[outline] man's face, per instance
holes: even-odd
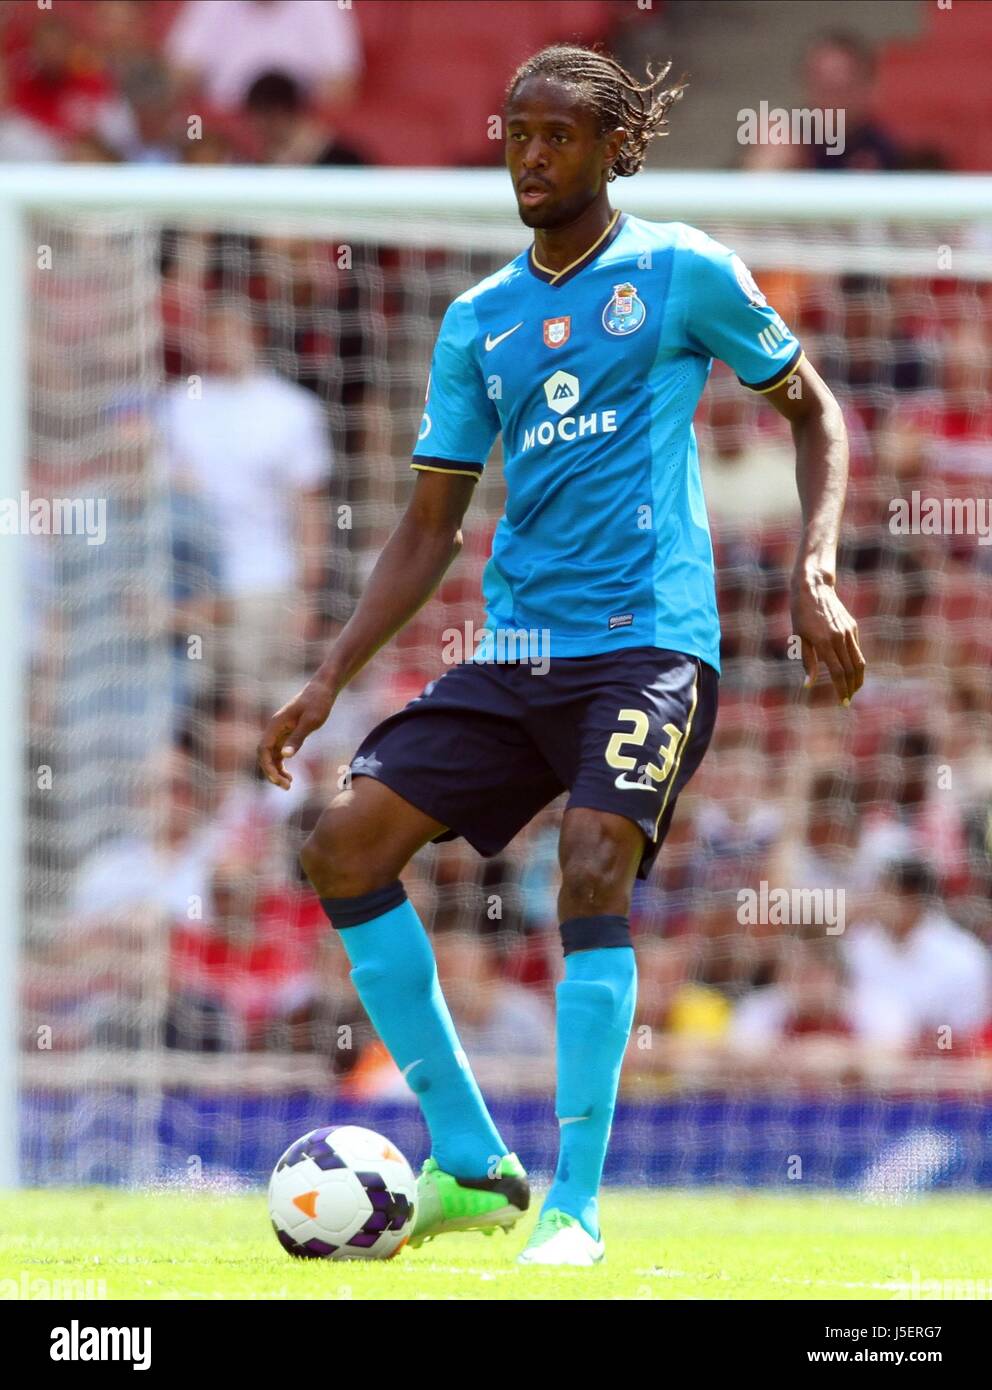
[[[264,156],[268,159],[284,145],[295,128],[298,118],[296,113],[287,109],[273,106],[252,110],[249,114],[249,122]]]
[[[535,76],[521,83],[506,109],[506,164],[513,180],[520,218],[527,227],[551,229],[567,225],[576,219],[598,195],[622,143],[623,129],[601,135],[595,116],[578,93],[550,79]]]
[[[187,754],[171,749],[151,770],[148,794],[155,831],[170,840],[181,840],[194,827],[203,808],[203,800],[196,783],[193,765]]]
[[[238,377],[247,374],[252,368],[254,361],[254,328],[247,317],[233,310],[223,309],[210,314],[207,324],[207,367],[210,372],[222,376]]]
[[[867,107],[872,85],[872,74],[858,56],[845,48],[831,43],[815,45],[808,55],[805,64],[806,92],[809,106],[824,109],[841,109],[846,111],[848,120],[859,118]]]
[[[891,882],[884,880],[876,895],[876,914],[886,930],[895,940],[900,941],[909,935],[923,914],[923,903],[913,895],[901,893]]]

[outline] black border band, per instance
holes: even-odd
[[[616,915],[602,915],[590,917],[573,918],[562,923],[559,928],[563,947],[563,954],[567,956],[576,951],[631,946],[632,942],[628,917]]]
[[[407,893],[402,883],[398,880],[393,883],[361,895],[347,898],[321,898],[320,902],[334,929],[339,930],[359,925],[382,915],[407,901]]]
[[[751,391],[762,392],[770,390],[783,383],[795,369],[803,355],[804,350],[801,345],[798,345],[795,352],[786,366],[778,369],[772,376],[761,382],[752,384],[738,377],[739,382]]]
[[[429,471],[472,476],[477,478],[481,476],[485,464],[459,460],[454,460],[428,456],[413,455],[410,468],[421,471]]]

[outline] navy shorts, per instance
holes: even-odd
[[[716,716],[719,678],[714,668],[694,657],[653,647],[638,647],[585,658],[552,658],[543,673],[527,662],[487,663],[469,661],[451,668],[402,709],[382,722],[364,739],[351,763],[352,776],[372,776],[447,828],[437,841],[463,837],[484,857],[498,853],[543,807],[568,790],[567,808],[582,807],[618,814],[639,824],[647,839],[638,875],[646,878],[666,835],[679,793],[700,763],[711,737]]]

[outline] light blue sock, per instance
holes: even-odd
[[[322,904],[334,923],[352,966],[351,978],[372,1023],[417,1098],[430,1132],[433,1154],[442,1169],[457,1176],[483,1177],[507,1150],[491,1118],[460,1043],[438,980],[435,959],[429,938],[412,904],[405,897],[387,910],[361,921],[363,903],[372,909],[383,894],[367,894],[364,899],[322,899]],[[393,902],[402,890],[395,884]]]
[[[559,1158],[554,1180],[543,1209],[558,1208],[577,1218],[592,1237],[599,1239],[598,1194],[608,1143],[622,1062],[633,1021],[636,998],[636,964],[633,949],[626,945],[574,951],[565,957],[565,980],[557,986],[557,1079],[556,1112],[560,1127]]]

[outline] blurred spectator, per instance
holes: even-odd
[[[6,113],[0,121],[0,159],[7,161],[60,158],[77,141],[88,136],[100,147],[124,158],[136,142],[137,130],[133,113],[97,53],[78,39],[67,22],[55,14],[48,14],[35,24],[27,38],[15,38],[6,58]]]
[[[955,673],[947,719],[941,723],[938,759],[948,772],[943,781],[950,806],[950,820],[962,827],[969,875],[963,887],[965,897],[971,896],[977,901],[959,904],[962,911],[974,911],[984,932],[988,919],[988,905],[992,900],[992,717],[989,710],[992,691],[970,678],[971,672],[966,669]]]
[[[897,1046],[907,1041],[903,1015],[886,993],[853,987],[844,980],[843,969],[830,944],[787,940],[781,944],[774,982],[743,997],[734,1012],[727,1037],[731,1044],[744,1047],[765,1046],[815,1034],[847,1037],[881,1045]]]
[[[189,755],[176,747],[155,756],[141,818],[145,827],[142,831],[99,848],[81,866],[72,898],[71,913],[77,923],[110,918],[126,919],[140,908],[156,911],[168,918],[184,918],[201,912],[207,891],[208,874],[223,832],[212,818],[213,790],[200,765]]]
[[[203,709],[193,712],[187,734],[194,751],[209,766],[218,790],[214,815],[226,843],[236,843],[250,852],[257,867],[265,857],[280,856],[278,877],[299,876],[295,855],[290,856],[276,829],[300,814],[314,788],[308,771],[312,758],[302,756],[294,767],[293,785],[287,792],[273,786],[259,772],[256,754],[258,739],[272,711],[266,703],[252,699],[244,690],[216,693]]]
[[[801,158],[798,146],[792,144],[759,140],[739,146],[734,166],[744,172],[759,173],[774,173],[790,171],[798,168]]]
[[[783,847],[780,865],[773,876],[775,882],[801,888],[817,888],[842,890],[846,893],[867,887],[868,881],[864,865],[857,862],[856,853],[859,835],[859,815],[854,784],[837,771],[821,771],[813,779],[808,794],[804,797],[799,822],[789,825],[790,835]]]
[[[992,478],[992,330],[981,316],[960,322],[949,331],[942,344],[941,389],[911,399],[895,408],[880,442],[882,461],[894,474],[902,496],[908,496],[913,488],[920,488],[928,495],[967,495]]]
[[[700,770],[699,801],[696,817],[697,853],[694,869],[697,886],[703,894],[738,889],[768,876],[768,863],[783,829],[783,813],[770,784],[771,763],[761,745],[760,732],[741,717],[735,720],[729,712],[722,725],[718,722],[711,750]]]
[[[867,42],[852,32],[835,31],[820,35],[811,44],[806,54],[804,66],[805,91],[804,105],[815,110],[842,112],[844,121],[844,147],[842,153],[832,153],[826,144],[815,144],[805,149],[803,160],[817,169],[835,172],[843,170],[895,170],[901,166],[900,151],[893,138],[878,121],[874,113],[874,96],[876,67],[874,51]]]
[[[187,165],[212,165],[230,163],[234,154],[231,142],[227,135],[217,129],[205,128],[196,139],[187,138],[180,140],[178,145],[181,162]]]
[[[874,115],[876,66],[875,54],[869,43],[853,32],[835,31],[818,35],[807,48],[803,65],[803,98],[796,109],[825,114],[824,137],[829,133],[828,118],[836,122],[836,135],[844,140],[805,144],[771,141],[742,145],[737,166],[748,172],[769,173],[811,168],[821,171],[895,170],[903,167],[904,158],[892,136],[881,126]]]
[[[874,785],[873,805],[867,810],[852,869],[858,883],[874,885],[892,861],[925,856],[939,874],[943,890],[956,886],[956,879],[965,871],[967,859],[966,839],[960,809],[945,787],[946,779],[940,776],[932,737],[921,728],[892,733],[886,753],[879,759],[879,784]]]
[[[178,727],[197,699],[204,696],[210,677],[209,663],[193,658],[198,654],[190,648],[190,635],[210,633],[216,622],[220,583],[220,562],[215,540],[216,528],[212,511],[197,487],[183,478],[175,478],[169,489],[169,524],[171,529],[172,605],[169,639],[171,644],[175,722]]]
[[[295,79],[283,72],[266,71],[253,82],[244,99],[243,110],[257,142],[260,162],[275,165],[364,165],[365,160],[353,146],[337,138],[328,124],[316,115],[305,91]]]
[[[888,780],[876,784],[875,751],[894,752],[894,739],[912,729],[927,729],[934,709],[945,701],[952,671],[945,659],[947,628],[937,620],[933,570],[921,558],[922,544],[914,537],[900,545],[879,528],[870,543],[851,559],[860,576],[861,595],[857,616],[864,644],[872,654],[864,687],[857,696],[864,735],[871,733],[864,802],[874,803],[873,812],[890,818],[889,800],[897,774],[890,766]]]
[[[170,919],[188,919],[202,914],[218,833],[210,821],[210,791],[198,765],[178,748],[155,754],[149,769],[144,804],[133,808],[138,830],[95,849],[80,867],[66,913],[66,925],[29,964],[25,973],[26,1007],[35,1009],[39,1018],[52,1021],[61,1048],[89,1047],[133,1048],[155,1046],[159,1042],[162,951]]]
[[[397,478],[389,431],[392,422],[383,391],[386,358],[384,276],[377,263],[378,246],[276,233],[254,236],[172,229],[163,237],[163,307],[166,368],[169,377],[184,378],[203,369],[202,324],[205,304],[214,296],[243,297],[241,307],[250,312],[265,344],[266,359],[282,376],[307,388],[324,403],[335,451],[345,456],[337,492],[359,512],[357,491],[380,483],[390,489],[374,512],[383,544],[389,529],[381,514],[391,506]],[[373,512],[370,506],[355,517],[355,549],[371,548],[361,518]],[[189,142],[190,152],[203,142]]]
[[[864,424],[873,429],[882,424],[900,396],[921,391],[933,379],[934,365],[928,343],[920,337],[917,324],[906,321],[905,311],[890,279],[858,275],[841,276],[834,301],[836,311],[817,357],[818,370]]]
[[[872,916],[850,927],[840,941],[841,951],[860,1001],[882,999],[900,1015],[905,1042],[958,1050],[987,1024],[992,1016],[992,955],[971,933],[952,922],[937,900],[935,878],[922,860],[901,858],[886,869],[877,893]]]
[[[199,143],[186,138],[187,128],[181,114],[177,111],[175,85],[166,67],[156,59],[150,59],[129,69],[122,80],[122,86],[131,105],[136,124],[135,139],[127,154],[131,163],[170,164],[180,161],[186,146]]]
[[[506,976],[498,933],[466,929],[459,924],[455,913],[433,933],[439,975],[463,1045],[471,1063],[480,1058],[506,1059],[509,1068],[518,1068],[523,1064],[538,1066],[549,1064],[553,1048],[552,1012],[548,999],[536,990],[513,983]]]
[[[792,523],[799,518],[799,502],[795,482],[795,450],[790,438],[788,427],[744,389],[727,366],[715,365],[702,404],[699,440],[702,478],[709,517],[715,528],[740,530],[771,522]]]
[[[636,942],[638,973],[638,997],[637,1024],[646,1025],[654,1032],[666,1033],[674,1037],[703,1040],[720,1038],[725,1034],[731,1015],[731,1006],[724,993],[698,980],[701,942],[690,936],[667,940],[651,937],[639,937]],[[640,1052],[649,1052],[654,1048],[638,1047],[635,1028],[635,1049]]]
[[[263,691],[269,702],[281,703],[300,680],[306,630],[319,605],[331,450],[320,405],[310,393],[263,367],[258,360],[255,329],[246,309],[230,300],[212,305],[205,324],[205,371],[196,386],[176,385],[166,397],[163,423],[173,476],[200,490],[213,512],[220,565],[220,594],[227,618],[218,635],[221,651],[205,650],[204,657],[229,680]]]
[[[88,45],[99,54],[104,71],[113,82],[132,113],[133,125],[126,140],[120,143],[118,154],[130,162],[145,163],[172,163],[179,159],[179,139],[185,132],[185,115],[177,109],[175,84],[153,41],[153,27],[149,18],[154,8],[134,0],[99,0],[83,8],[77,5],[76,28],[85,34]]]
[[[66,162],[88,164],[115,164],[123,162],[123,157],[120,151],[115,148],[94,131],[87,131],[76,136],[63,150],[62,157]]]
[[[203,1051],[252,1050],[265,1045],[275,1030],[313,1005],[316,992],[316,968],[319,938],[326,933],[326,919],[315,896],[284,884],[266,884],[252,859],[236,853],[218,862],[212,873],[205,921],[177,920],[171,936],[171,998],[166,1026],[166,1046]]]
[[[359,34],[351,10],[328,0],[188,0],[168,35],[165,52],[182,82],[200,84],[208,101],[219,110],[235,110],[243,101],[251,85],[262,73],[277,69],[301,83],[317,106],[345,104],[354,91],[361,68]]]
[[[139,0],[98,0],[86,7],[84,22],[89,42],[100,54],[105,68],[123,90],[137,87],[154,61],[150,17],[151,7]]]

